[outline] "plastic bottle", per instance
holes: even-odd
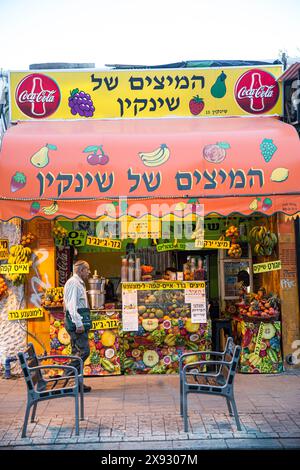
[[[190,260],[190,279],[193,280],[194,280],[194,276],[196,268],[195,258],[192,257]]]
[[[121,274],[121,282],[127,282],[128,280],[128,262],[126,258],[124,258],[122,259]]]
[[[140,258],[136,258],[135,265],[135,281],[137,282],[141,281],[141,273]]]
[[[128,280],[129,282],[133,282],[134,280],[134,275],[135,265],[134,260],[130,255],[128,262]]]

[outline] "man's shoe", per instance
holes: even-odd
[[[91,387],[86,385],[83,385],[83,389],[84,393],[87,393],[91,391]]]

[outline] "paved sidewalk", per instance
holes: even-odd
[[[300,449],[300,370],[277,375],[252,375],[236,374],[235,395],[243,430],[238,432],[233,418],[228,415],[225,399],[211,396],[200,396],[195,394],[189,395],[189,415],[190,427],[188,433],[184,433],[182,420],[179,413],[179,376],[152,376],[106,377],[86,379],[85,383],[92,386],[92,392],[85,395],[85,420],[80,423],[80,437],[75,437],[74,418],[74,401],[70,398],[43,402],[38,405],[36,422],[28,424],[27,439],[20,438],[26,402],[26,391],[23,379],[0,379],[0,449],[68,449],[127,450],[138,449],[148,450],[221,449]]]

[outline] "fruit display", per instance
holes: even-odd
[[[250,234],[250,239],[254,245],[254,253],[259,256],[270,256],[273,252],[276,245],[278,241],[276,234],[272,232],[267,230],[266,226],[254,226],[250,231],[249,236]]]
[[[240,360],[240,372],[245,373],[279,373],[283,371],[283,364],[281,350],[281,321],[247,321],[235,320],[232,322],[233,330],[233,335],[237,343],[241,344],[242,350]]]
[[[247,295],[236,305],[238,309],[238,313],[239,317],[247,319],[249,317],[259,319],[269,319],[278,320],[280,315],[280,298],[272,293],[266,294],[266,291],[264,287],[262,287],[258,290],[257,294],[253,293]]]
[[[30,233],[22,235],[21,240],[21,244],[24,246],[28,246],[34,242],[36,238],[33,234],[29,232]]]
[[[68,231],[61,225],[57,222],[56,221],[53,227],[53,230],[52,230],[54,238],[58,240],[61,240],[66,238],[68,234]]]
[[[32,249],[27,246],[25,247],[23,243],[18,245],[13,245],[10,247],[8,260],[8,264],[29,264],[29,266],[32,266],[32,259],[31,261],[32,253]],[[20,286],[18,285],[24,284],[26,278],[26,274],[6,274],[6,277],[16,286]],[[27,244],[27,238],[26,241]]]
[[[240,245],[237,243],[232,243],[228,251],[228,255],[233,258],[241,258],[242,253],[242,249]]]
[[[41,306],[46,309],[57,308],[63,309],[63,287],[57,287],[55,288],[49,288],[44,291],[41,301]]]
[[[123,332],[121,336],[121,364],[122,370],[126,375],[139,374],[173,374],[178,373],[179,361],[180,356],[185,352],[206,350],[211,348],[211,330],[210,319],[206,324],[192,323],[191,318],[190,305],[184,303],[184,290],[179,289],[162,290],[138,291],[138,309],[139,315],[137,332]]]
[[[0,275],[0,302],[7,293],[8,289],[8,288],[6,283],[2,275]]]
[[[153,266],[149,265],[142,265],[141,268],[141,272],[142,278],[141,276],[142,281],[150,281],[154,278],[153,277],[151,273],[152,273],[154,269]]]
[[[239,231],[237,227],[233,225],[231,225],[226,231],[225,235],[227,236],[225,237],[232,238],[238,238],[239,234]]]
[[[90,357],[85,361],[84,368],[84,375],[88,376],[120,375],[121,371],[120,358],[120,339],[119,328],[113,328],[111,329],[106,329],[90,330],[88,334],[90,347]],[[115,311],[112,315],[108,315],[110,320],[119,320],[119,313]],[[97,314],[95,318],[105,321],[108,317],[102,314]]]
[[[119,352],[120,345],[118,328],[113,329],[106,329],[90,330],[88,334],[90,349],[90,355],[86,360],[84,364],[84,376],[120,375],[121,371]],[[55,355],[72,355],[70,337],[64,325],[64,316],[63,312],[59,312],[51,311],[50,316],[50,354]],[[102,314],[92,317],[99,320],[104,320],[108,318]],[[116,311],[114,314],[109,316],[109,319],[119,319],[119,315]],[[64,362],[64,359],[62,359],[55,362]]]

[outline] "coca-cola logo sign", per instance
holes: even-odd
[[[37,119],[46,118],[56,111],[60,103],[60,98],[61,96],[59,87],[53,79],[43,74],[34,73],[27,76],[18,84],[15,95],[16,102],[20,110],[26,115],[32,118]]]
[[[275,105],[279,97],[279,85],[275,78],[269,73],[263,70],[257,69],[253,69],[246,72],[237,80],[234,92],[235,98],[239,106],[245,111],[252,114],[262,114],[271,110]]]

